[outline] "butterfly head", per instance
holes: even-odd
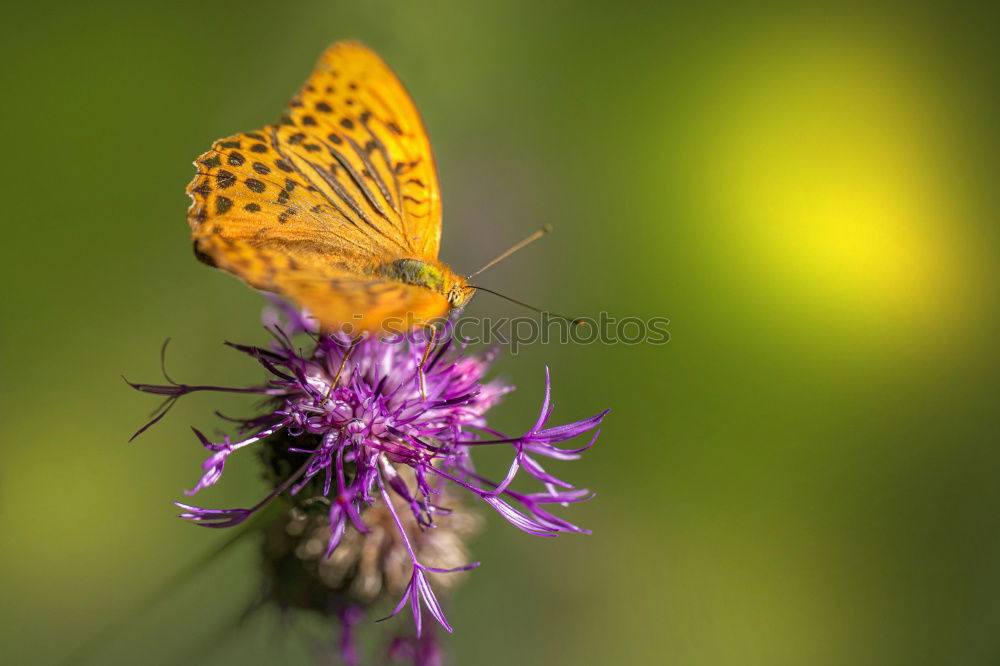
[[[450,276],[451,284],[446,292],[449,305],[453,309],[460,309],[464,307],[472,297],[476,289],[470,285],[462,278],[453,274]]]

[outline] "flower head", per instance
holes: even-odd
[[[418,639],[422,636],[425,612],[447,630],[452,631],[430,581],[438,574],[466,571],[479,565],[434,556],[422,534],[434,534],[462,492],[492,507],[512,525],[531,534],[550,537],[562,532],[587,532],[546,510],[545,506],[583,501],[592,495],[545,471],[541,459],[573,460],[594,443],[606,412],[566,425],[549,426],[552,409],[550,379],[546,370],[544,398],[539,415],[522,435],[507,435],[489,427],[484,414],[512,387],[484,379],[495,354],[472,355],[450,340],[429,349],[421,334],[389,340],[370,338],[355,340],[316,334],[305,319],[290,310],[288,322],[271,313],[267,322],[275,341],[268,348],[226,343],[253,358],[271,374],[266,384],[250,388],[180,385],[169,378],[166,385],[132,384],[137,390],[167,396],[164,407],[150,423],[156,422],[179,397],[197,391],[232,391],[266,396],[268,409],[257,417],[236,421],[238,436],[212,440],[195,428],[195,435],[209,454],[202,466],[202,474],[188,495],[219,482],[229,457],[251,447],[260,450],[273,481],[273,490],[249,508],[211,509],[178,502],[183,517],[205,527],[220,528],[240,524],[279,495],[290,499],[314,542],[319,529],[324,537],[320,561],[336,561],[337,552],[376,530],[390,534],[406,571],[400,598],[391,616],[410,607]],[[476,446],[508,446],[514,454],[505,477],[495,482],[476,472],[471,453]],[[518,493],[509,487],[521,471],[541,483],[540,492]],[[433,643],[400,641],[394,651],[425,654]],[[295,333],[309,333],[312,343],[306,354],[292,342]],[[592,433],[584,446],[564,447],[559,445],[586,433]],[[340,613],[345,628],[352,623],[342,618],[351,604],[325,610]]]

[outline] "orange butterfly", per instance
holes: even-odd
[[[256,288],[281,294],[306,307],[325,330],[340,330],[346,324],[355,331],[402,330],[427,323],[467,304],[475,288],[437,259],[441,229],[441,206],[437,176],[429,141],[416,108],[396,76],[375,53],[358,43],[340,42],[327,49],[313,73],[277,124],[219,140],[194,163],[199,173],[186,189],[193,202],[188,211],[196,257],[231,273]]]

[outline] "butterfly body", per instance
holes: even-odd
[[[330,47],[277,124],[221,139],[194,162],[199,173],[186,189],[193,202],[187,214],[198,259],[235,275],[255,288],[279,293],[307,308],[325,329],[335,330],[347,324],[356,329],[376,331],[403,321],[414,328],[463,307],[473,292],[465,280],[437,259],[441,229],[441,208],[437,176],[429,141],[413,102],[389,67],[372,51],[357,43],[343,42]]]
[[[453,272],[449,267],[439,262],[429,262],[416,259],[399,259],[389,263],[381,265],[378,270],[379,274],[387,278],[411,285],[424,287],[447,297],[453,308],[459,308],[465,305],[471,296],[471,289],[466,280]]]

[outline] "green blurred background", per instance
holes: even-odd
[[[558,232],[483,276],[485,285],[567,313],[671,317],[672,342],[664,346],[532,346],[498,366],[520,389],[495,414],[499,427],[518,431],[534,418],[546,363],[552,367],[558,421],[613,407],[600,442],[583,460],[557,469],[599,496],[570,514],[595,534],[535,540],[494,517],[473,550],[486,563],[462,587],[450,606],[452,663],[740,665],[995,664],[1000,662],[1000,503],[998,299],[998,47],[991,3],[809,6],[788,4],[487,1],[244,2],[22,3],[2,10],[3,169],[3,361],[0,490],[0,640],[7,664],[54,664],[227,536],[183,523],[170,503],[196,480],[203,453],[187,426],[213,427],[218,398],[193,396],[135,444],[125,442],[156,401],[127,389],[120,377],[154,382],[160,341],[172,335],[171,371],[184,382],[250,383],[262,376],[254,366],[221,346],[221,340],[262,341],[256,293],[193,260],[184,217],[191,160],[218,137],[271,123],[329,42],[361,38],[391,62],[415,97],[435,145],[445,202],[443,258],[461,271],[472,270],[544,222]],[[283,627],[266,612],[222,641],[227,625],[256,589],[255,550],[243,546],[211,564],[100,645],[90,664],[309,664],[309,641],[333,634],[319,623]],[[223,483],[198,497],[205,506],[245,506],[262,493],[252,456],[230,463]],[[475,314],[522,314],[485,293],[469,309]]]

